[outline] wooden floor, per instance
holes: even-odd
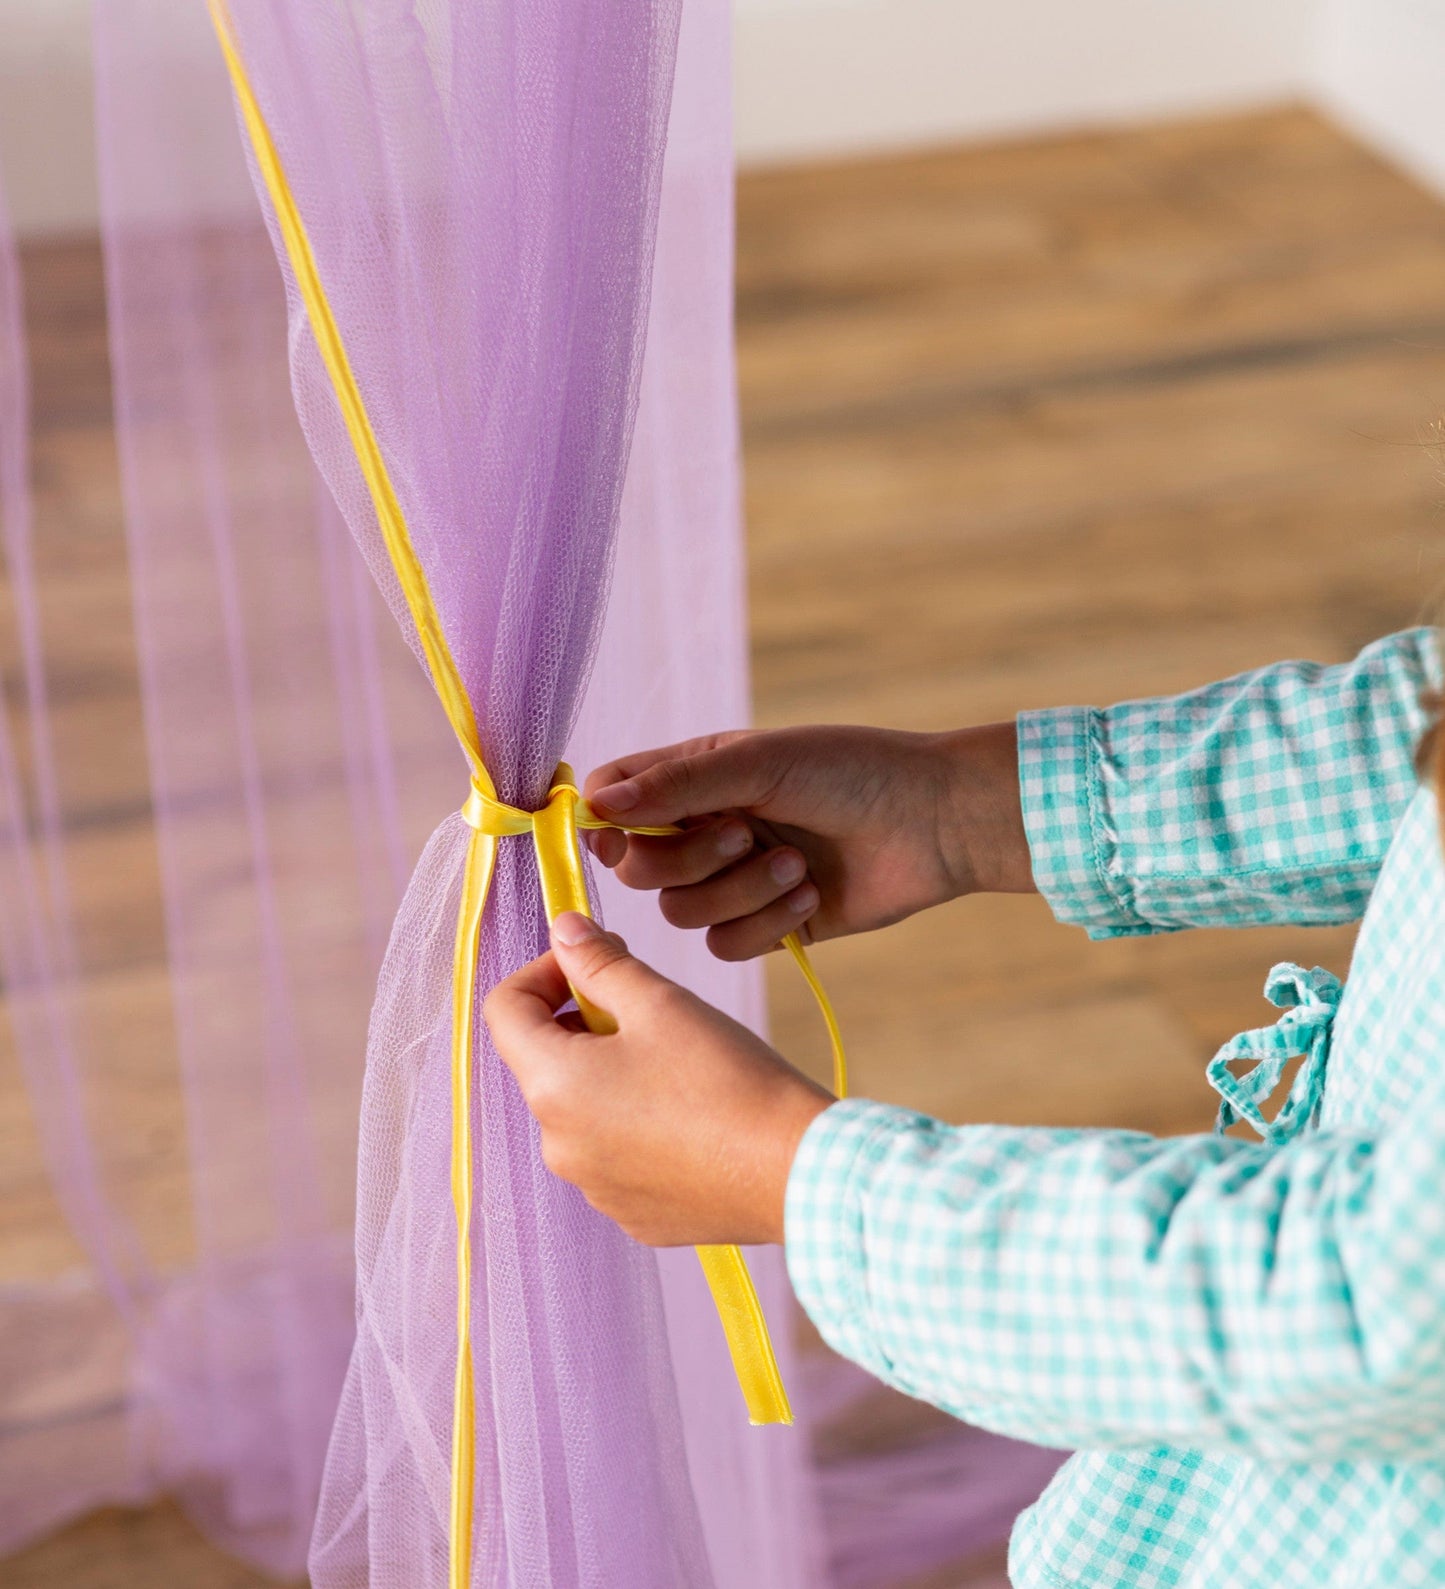
[[[1341,660],[1373,636],[1429,615],[1445,574],[1445,521],[1432,426],[1445,409],[1445,208],[1307,112],[1285,112],[746,177],[739,192],[739,319],[758,713],[764,723],[845,719],[928,729],[1007,716],[1022,707],[1172,691],[1285,655]],[[1168,1133],[1206,1127],[1213,1115],[1202,1067],[1222,1039],[1267,1017],[1259,992],[1269,964],[1284,957],[1345,968],[1348,932],[1284,929],[1090,944],[1031,899],[971,900],[865,940],[823,947],[819,959],[848,1031],[858,1091],[957,1119],[1135,1126]],[[30,311],[37,362],[37,473],[42,535],[82,547],[76,611],[120,613],[118,507],[106,403],[95,251],[80,245],[32,253]],[[236,1589],[262,1581],[212,1554],[172,1507],[92,1518],[0,1566],[4,1589],[113,1589],[133,1585]],[[790,1054],[822,1067],[812,1011],[782,972],[773,985],[776,1040]],[[1000,1584],[998,1558],[928,1580],[931,1589]],[[49,1238],[10,1225],[3,1241],[33,1257]],[[135,901],[140,937],[153,930],[150,902]],[[124,889],[106,908],[126,919]]]

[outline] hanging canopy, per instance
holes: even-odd
[[[216,1540],[278,1574],[309,1567],[318,1589],[416,1589],[455,1574],[456,1219],[452,1200],[455,935],[474,830],[461,813],[473,775],[433,691],[434,670],[303,282],[207,10],[192,0],[101,0],[96,15],[97,110],[113,367],[153,816],[164,898],[175,1060],[142,1073],[166,1128],[184,1142],[184,1185],[137,1199],[134,1157],[112,1152],[116,1073],[71,926],[83,805],[53,765],[28,550],[23,369],[14,250],[0,253],[0,515],[27,712],[0,737],[0,959],[50,1176],[84,1260],[0,1302],[22,1372],[50,1398],[41,1411],[12,1393],[0,1419],[0,1543],[18,1540],[87,1505],[175,1490]],[[729,8],[718,0],[234,0],[221,17],[274,151],[499,798],[527,813],[543,806],[560,759],[585,768],[620,752],[748,719],[732,342]],[[925,1568],[999,1532],[1042,1473],[1012,1446],[994,1445],[985,1504],[960,1507],[947,1476],[978,1470],[979,1438],[932,1447],[925,1504],[897,1512],[885,1463],[815,1473],[805,1425],[857,1387],[800,1375],[780,1254],[748,1255],[782,1373],[805,1427],[750,1428],[719,1320],[694,1255],[639,1249],[546,1170],[516,1086],[472,1020],[468,1434],[476,1455],[465,1581],[473,1585],[846,1585]],[[604,875],[593,902],[643,957],[757,1028],[762,1015],[757,968],[723,965]],[[541,890],[529,845],[499,842],[474,975],[478,995],[545,944]],[[91,1383],[59,1370],[57,1341],[84,1342]]]

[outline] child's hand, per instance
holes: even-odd
[[[794,1154],[808,1123],[833,1100],[745,1028],[631,957],[621,940],[572,912],[553,925],[553,951],[501,982],[487,998],[483,1012],[497,1049],[512,1070],[541,1130],[543,1159],[554,1173],[578,1186],[590,1203],[639,1241],[652,1245],[782,1242],[785,1189]],[[593,1036],[572,1016],[555,1016],[570,996],[564,975],[619,1023],[616,1035]]]
[[[794,929],[811,941],[877,928],[963,893],[985,891],[1032,892],[1033,880],[1019,802],[1016,735],[1010,722],[942,736],[855,727],[825,727],[719,734],[623,758],[591,773],[585,791],[600,816],[645,827],[687,823],[687,832],[666,839],[601,831],[588,835],[593,852],[631,888],[660,889],[663,915],[679,927],[708,927],[708,945],[719,958],[738,961],[769,951]]]

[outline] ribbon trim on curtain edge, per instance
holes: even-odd
[[[570,767],[560,764],[544,807],[533,814],[502,803],[482,758],[478,727],[323,287],[311,245],[264,117],[244,69],[223,0],[206,0],[246,129],[312,329],[374,507],[382,537],[415,625],[434,687],[470,768],[472,788],[462,813],[471,830],[466,853],[454,949],[453,986],[451,1188],[457,1223],[457,1359],[454,1388],[449,1530],[449,1589],[469,1589],[474,1479],[475,1404],[470,1336],[472,1156],[470,1111],[477,967],[483,918],[500,838],[532,834],[548,920],[568,910],[590,914],[577,830],[608,828],[647,834],[672,833],[676,828],[632,828],[599,818],[580,797]],[[736,1246],[713,1245],[696,1248],[717,1309],[752,1424],[791,1423],[792,1416],[761,1306],[743,1255]],[[836,1095],[846,1093],[846,1064],[838,1021],[798,934],[784,940],[821,1010],[831,1042]],[[618,1030],[612,1018],[573,992],[589,1030],[604,1035]]]

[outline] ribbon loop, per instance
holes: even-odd
[[[466,821],[475,831],[494,838],[520,835],[533,831],[534,815],[505,804],[497,799],[474,780],[467,800],[461,813]]]
[[[463,817],[473,829],[493,837],[506,837],[535,832],[538,822],[559,802],[570,802],[572,809],[572,825],[579,830],[592,831],[610,829],[648,836],[672,836],[682,830],[675,826],[648,826],[621,824],[599,816],[580,794],[572,768],[563,761],[558,765],[544,807],[536,812],[529,812],[502,802],[490,788],[473,778],[469,796],[462,809]]]
[[[1216,1129],[1221,1132],[1239,1120],[1247,1121],[1264,1140],[1276,1146],[1292,1140],[1316,1117],[1322,1096],[1333,1024],[1343,990],[1340,979],[1320,966],[1308,971],[1294,963],[1282,963],[1271,969],[1265,985],[1265,998],[1284,1012],[1275,1024],[1243,1033],[1224,1045],[1209,1064],[1206,1077],[1221,1099]],[[1278,1087],[1286,1065],[1297,1056],[1303,1061],[1274,1120],[1266,1120],[1261,1108]],[[1241,1059],[1253,1062],[1238,1073],[1229,1067]]]

